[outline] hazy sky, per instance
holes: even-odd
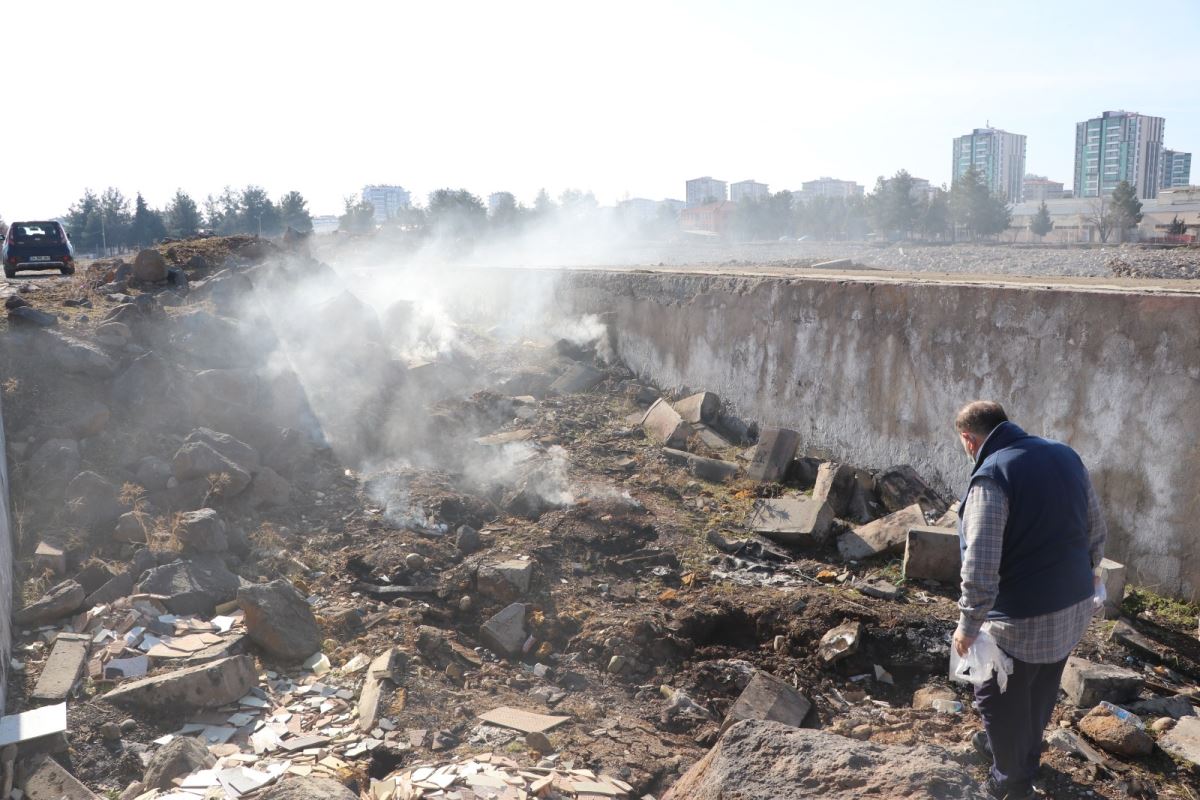
[[[163,205],[178,186],[197,197],[254,182],[277,196],[293,188],[308,196],[313,213],[333,213],[365,183],[399,183],[421,198],[437,187],[464,187],[480,195],[507,189],[529,203],[539,189],[590,188],[605,205],[627,196],[683,197],[685,179],[709,174],[730,181],[754,178],[780,191],[825,174],[865,183],[903,167],[936,183],[949,182],[951,139],[987,123],[1028,136],[1028,170],[1071,183],[1075,122],[1113,108],[1164,116],[1166,146],[1200,152],[1200,4],[1193,0],[1060,2],[1009,0],[987,4],[858,0],[854,2],[562,2],[279,2],[267,1],[88,2],[6,2],[0,17],[0,71],[4,84],[0,216],[8,220],[61,214],[88,187],[141,191],[153,206]]]

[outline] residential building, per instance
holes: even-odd
[[[1023,177],[1021,198],[1023,202],[1041,202],[1049,200],[1062,199],[1064,195],[1064,184],[1042,176],[1029,174]]]
[[[1106,111],[1099,117],[1077,123],[1075,152],[1074,193],[1077,198],[1108,196],[1120,181],[1126,181],[1135,186],[1140,199],[1156,198],[1161,178],[1161,166],[1164,118],[1123,111]]]
[[[1019,202],[1022,195],[1022,183],[1025,173],[1026,151],[1026,136],[993,128],[974,129],[970,134],[954,138],[953,143],[953,158],[952,175],[955,180],[972,168],[980,174],[991,192],[999,194],[1008,202]]]
[[[686,204],[688,207],[724,201],[727,199],[726,182],[707,176],[686,181]]]
[[[661,201],[661,205],[670,211],[670,212],[674,217],[678,218],[683,209],[686,207],[685,201],[669,198],[667,198]]]
[[[657,217],[660,205],[658,201],[646,198],[631,198],[618,202],[616,207],[618,211],[625,219],[640,222],[652,221]]]
[[[802,182],[802,190],[798,193],[803,200],[809,200],[817,197],[839,199],[848,199],[854,197],[862,197],[864,193],[864,187],[853,181],[840,180],[829,177],[822,177],[816,180]]]
[[[313,230],[313,234],[323,234],[332,233],[338,230],[340,222],[338,216],[334,215],[319,215],[312,218]]]
[[[377,225],[395,217],[400,210],[409,207],[411,199],[410,193],[401,186],[393,185],[368,185],[363,187],[362,194],[362,200],[371,204],[374,210],[374,219]]]
[[[1161,179],[1159,185],[1160,189],[1165,189],[1190,186],[1190,175],[1191,153],[1167,149],[1162,149]]]
[[[683,232],[703,236],[723,236],[728,230],[729,226],[736,211],[736,204],[726,201],[720,201],[693,206],[688,206],[680,214],[680,228]]]
[[[768,198],[769,194],[769,189],[767,184],[757,182],[753,180],[744,180],[730,185],[730,201],[735,203],[745,200],[764,200]]]

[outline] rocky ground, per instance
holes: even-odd
[[[985,768],[968,742],[980,725],[966,687],[946,679],[956,587],[905,576],[899,560],[908,526],[953,521],[946,502],[904,467],[874,473],[806,458],[803,443],[732,416],[714,396],[664,397],[612,359],[604,331],[564,339],[466,317],[450,327],[411,300],[367,304],[303,248],[240,238],[170,243],[130,264],[100,261],[74,277],[9,281],[0,350],[20,596],[7,709],[11,715],[66,704],[66,742],[53,735],[22,744],[18,781],[28,796],[233,797],[716,797],[721,785],[755,786],[759,796],[831,796],[868,786],[880,796],[970,797]],[[1129,672],[1090,678],[1058,707],[1041,780],[1049,797],[1196,797],[1194,714],[1200,658],[1195,628],[1134,593],[1125,625],[1097,620],[1076,655]],[[766,745],[804,758],[803,772],[786,772],[789,759],[754,760]],[[782,507],[800,509],[800,521],[767,519]]]

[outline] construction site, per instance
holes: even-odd
[[[1200,415],[1200,291],[1195,248],[1160,258],[1132,247],[1085,255],[1052,278],[1032,270],[941,268],[958,250],[863,257],[824,244],[820,253],[705,263],[538,268],[390,261],[365,237],[230,237],[170,241],[132,255],[81,264],[75,275],[7,280],[0,350],[4,452],[0,522],[0,665],[6,700],[0,740],[4,798],[483,800],[720,800],[780,798],[977,798],[990,763],[971,744],[981,725],[970,687],[949,675],[961,566],[957,516],[970,469],[954,436],[954,412],[972,398],[998,398],[1026,431],[1068,442],[1084,458],[1109,528],[1100,576],[1108,596],[1067,665],[1037,781],[1044,797],[1200,799],[1199,452],[1188,423]]]

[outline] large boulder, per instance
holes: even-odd
[[[688,770],[664,796],[663,800],[776,800],[780,798],[818,797],[824,800],[858,800],[863,797],[896,798],[937,798],[941,800],[985,800],[974,777],[951,758],[945,750],[930,746],[888,746],[863,742],[818,730],[796,728],[772,721],[745,720],[732,725],[705,756]]]
[[[222,560],[214,555],[199,555],[186,560],[177,560],[147,571],[137,586],[138,593],[149,593],[165,596],[164,604],[170,613],[183,615],[200,614],[207,617],[215,613],[215,605],[234,599],[241,585],[241,580],[227,568]]]
[[[172,780],[215,765],[216,759],[204,744],[197,739],[189,736],[179,736],[153,754],[145,771],[142,783],[145,790],[156,789],[167,790],[173,788]]]
[[[37,341],[44,355],[62,371],[71,374],[97,378],[108,378],[116,373],[117,363],[96,346],[56,331],[44,331],[39,333]]]
[[[119,488],[94,472],[85,471],[78,474],[68,485],[66,493],[66,502],[68,513],[74,522],[84,527],[111,527],[121,515],[129,510],[129,506],[121,501]]]
[[[249,471],[220,453],[209,444],[203,441],[191,441],[181,446],[172,459],[172,469],[175,478],[182,483],[197,478],[208,479],[214,481],[214,494],[225,497],[232,497],[241,493],[250,484],[251,476]]]
[[[257,508],[264,507],[268,508],[285,506],[290,500],[292,491],[291,484],[271,468],[263,466],[258,469],[246,494],[248,501],[252,507]]]
[[[124,414],[142,427],[172,426],[176,421],[187,416],[186,394],[180,391],[180,370],[156,352],[148,352],[133,360],[125,370],[113,380],[110,392],[110,398],[113,409]]]
[[[72,439],[50,439],[36,449],[28,462],[28,474],[35,491],[43,490],[47,486],[60,492],[72,478],[79,473],[81,458],[78,443]]]
[[[190,551],[199,553],[212,552],[222,552],[228,549],[227,527],[225,523],[214,509],[205,508],[186,512],[179,515],[174,530],[175,537],[184,548]]]
[[[200,442],[204,443],[247,472],[254,473],[260,464],[260,456],[256,449],[231,435],[201,427],[193,430],[185,439],[185,444]]]
[[[271,655],[284,661],[302,661],[320,649],[323,636],[309,603],[289,582],[281,579],[266,583],[242,587],[237,596],[239,604],[245,613],[246,630],[251,639]]]
[[[1098,705],[1079,721],[1079,729],[1100,748],[1110,753],[1123,757],[1132,757],[1148,755],[1154,749],[1154,741],[1146,731],[1141,728],[1133,721],[1136,717],[1120,715],[1105,705]]]
[[[133,266],[133,278],[138,281],[158,283],[167,279],[167,264],[162,254],[155,250],[149,249],[140,250],[135,258]]]

